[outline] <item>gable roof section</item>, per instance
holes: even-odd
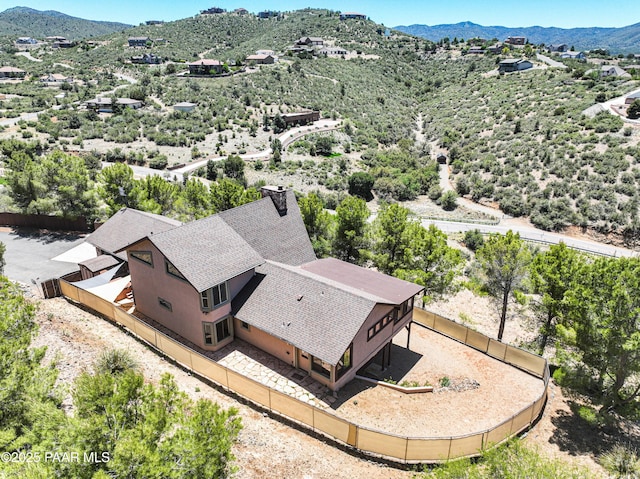
[[[264,259],[237,233],[224,221],[220,215],[215,215],[157,234],[152,235],[148,238],[176,268],[197,291],[201,292],[249,270],[263,263]]]
[[[235,317],[291,344],[333,365],[336,365],[377,303],[374,299],[363,294],[357,294],[298,267],[268,261],[256,269],[256,274],[232,302],[232,310]]]
[[[299,265],[316,259],[311,242],[306,231],[293,191],[289,190],[286,194],[288,212],[284,216],[280,216],[272,201],[269,197],[228,210],[217,214],[246,241],[253,249],[265,259],[292,265]]]
[[[157,233],[169,230],[181,225],[181,222],[162,216],[129,208],[123,208],[116,213],[100,227],[87,237],[87,242],[106,252],[113,254],[126,261],[127,257],[123,250],[128,246],[153,233]]]
[[[346,290],[359,294],[366,295],[380,303],[399,304],[422,291],[425,287],[368,269],[333,258],[324,258],[302,265],[301,269],[325,279],[336,283]]]

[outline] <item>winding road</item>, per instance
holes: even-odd
[[[326,119],[322,119],[315,122],[311,125],[303,126],[286,131],[277,137],[280,141],[284,150],[291,144],[300,138],[308,134],[324,131],[330,131],[336,129],[342,121]],[[211,157],[190,163],[180,168],[172,170],[171,174],[181,175],[195,170],[206,165],[209,160],[217,161],[225,159],[228,155],[217,157]],[[268,158],[272,153],[270,149],[247,154],[239,155],[245,161]],[[157,175],[157,170],[153,170]]]
[[[462,222],[441,220],[421,219],[422,224],[426,226],[433,224],[446,233],[464,232],[476,229],[485,234],[497,233],[504,234],[510,230],[518,233],[520,237],[529,241],[547,244],[557,244],[562,241],[569,247],[586,252],[600,255],[616,257],[639,257],[640,253],[632,250],[594,241],[546,231],[524,224],[524,220],[512,217],[497,209],[482,205],[460,196],[457,201],[459,206],[488,215],[496,219],[499,223],[493,225],[476,222]],[[440,165],[439,173],[440,177],[439,185],[445,191],[455,190],[449,178],[450,171],[449,165]]]

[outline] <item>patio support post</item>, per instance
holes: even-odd
[[[412,321],[408,323],[406,327],[407,331],[407,344],[406,349],[410,350],[410,339],[411,329],[411,325],[413,321]]]

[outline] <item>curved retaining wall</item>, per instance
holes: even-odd
[[[422,310],[414,310],[414,321],[463,343],[488,355],[526,371],[544,381],[544,390],[540,397],[518,413],[492,428],[462,436],[442,437],[407,437],[365,428],[270,388],[223,366],[212,360],[188,348],[121,309],[116,305],[77,287],[67,281],[59,280],[62,293],[65,297],[82,304],[125,327],[134,334],[188,369],[251,401],[272,412],[297,422],[312,430],[323,434],[366,453],[381,456],[401,463],[435,463],[455,458],[478,456],[482,449],[502,442],[532,425],[542,413],[547,395],[549,376],[548,364],[545,359],[523,350],[496,341],[453,321]]]

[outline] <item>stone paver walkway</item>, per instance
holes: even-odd
[[[220,364],[228,368],[278,391],[296,398],[304,402],[322,409],[328,409],[336,400],[331,390],[311,378],[306,372],[292,367],[272,356],[239,339],[235,339],[233,343],[210,355],[214,359]]]
[[[218,351],[206,351],[165,327],[161,324],[137,311],[132,312],[132,314],[159,331],[193,350],[234,371],[283,393],[296,398],[304,402],[322,409],[329,409],[337,400],[335,395],[330,389],[313,379],[304,371],[295,368],[242,340],[237,338],[231,343]]]

